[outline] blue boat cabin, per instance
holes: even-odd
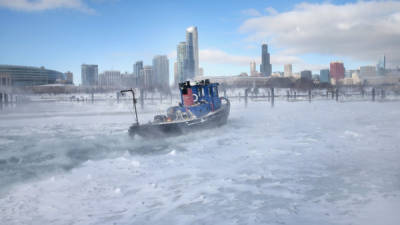
[[[203,116],[209,113],[219,109],[221,106],[221,99],[219,98],[218,87],[219,83],[212,83],[207,79],[195,83],[193,86],[189,81],[185,82],[179,84],[179,86],[181,97],[181,101],[180,106],[182,111],[194,114],[198,118]]]

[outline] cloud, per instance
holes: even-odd
[[[0,0],[0,7],[2,7],[14,10],[25,11],[42,11],[54,9],[63,8],[78,10],[87,13],[91,14],[96,12],[93,9],[88,7],[82,0]]]
[[[204,49],[199,51],[199,60],[202,62],[206,62],[216,64],[221,64],[242,65],[248,65],[253,59],[252,57],[248,56],[232,55],[225,52],[221,50],[215,49]]]
[[[242,66],[248,66],[251,61],[255,60],[259,64],[261,60],[261,56],[251,56],[233,55],[218,49],[204,49],[199,51],[199,61],[216,64],[224,64]],[[303,63],[298,57],[294,56],[284,55],[278,54],[271,56],[271,63],[275,65],[281,65],[289,63]]]
[[[246,16],[257,17],[262,15],[258,10],[251,8],[250,9],[246,9],[241,11],[242,14]]]
[[[271,15],[275,15],[279,13],[274,9],[275,8],[269,7],[264,10]]]
[[[331,3],[314,4],[308,3],[297,4],[293,10],[286,12],[274,12],[270,10],[269,15],[250,18],[244,21],[239,30],[244,33],[248,34],[248,41],[257,43],[267,40],[269,44],[274,45],[274,47],[284,49],[281,54],[292,55],[312,53],[331,55],[339,57],[349,56],[355,60],[375,61],[385,53],[388,60],[395,64],[400,64],[400,2],[392,1],[361,1],[354,3],[349,3],[341,5],[335,5]]]

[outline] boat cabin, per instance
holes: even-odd
[[[194,83],[190,83],[190,80],[179,84],[179,88],[181,96],[181,101],[180,106],[185,109],[186,112],[190,111],[190,113],[194,114],[197,118],[205,115],[210,112],[217,110],[221,107],[221,99],[219,98],[218,87],[219,83],[212,83],[207,79]]]

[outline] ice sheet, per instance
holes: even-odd
[[[13,113],[0,114],[0,224],[394,224],[400,224],[400,150],[398,146],[400,121],[400,106],[398,102],[377,103],[367,102],[337,103],[333,101],[297,102],[278,101],[272,109],[267,102],[250,102],[246,109],[243,102],[233,102],[228,124],[220,128],[162,140],[130,139],[126,132],[133,120],[130,103],[48,103],[15,109]],[[139,111],[140,121],[149,121],[154,113],[169,106],[153,104]]]

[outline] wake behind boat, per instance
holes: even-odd
[[[224,125],[227,121],[230,110],[230,103],[228,99],[223,97],[219,97],[218,88],[219,83],[212,83],[207,79],[194,83],[188,82],[180,83],[179,86],[181,101],[180,105],[168,108],[166,115],[155,115],[153,121],[143,125],[140,125],[138,121],[136,109],[136,101],[134,96],[134,103],[136,118],[136,123],[129,128],[129,133],[133,138],[136,134],[143,137],[161,137],[178,135],[202,129],[207,129]],[[122,93],[130,91],[134,94],[133,89],[121,91]]]

